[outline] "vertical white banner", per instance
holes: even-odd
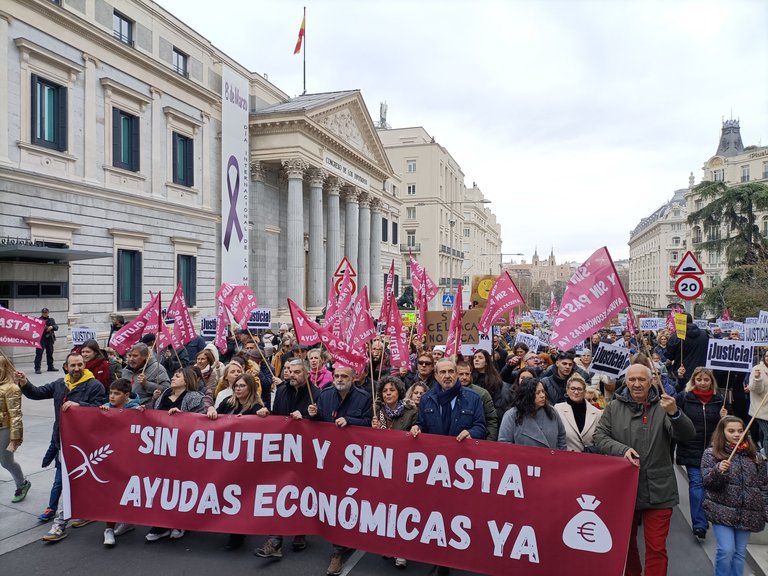
[[[221,156],[222,162],[221,193],[221,281],[235,284],[249,284],[249,244],[248,229],[249,161],[248,122],[249,116],[248,79],[238,74],[224,64],[222,71],[222,109]]]

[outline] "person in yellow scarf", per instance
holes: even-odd
[[[43,459],[43,468],[55,460],[56,472],[48,507],[44,514],[49,520],[57,508],[61,490],[61,464],[58,456],[60,448],[59,421],[59,413],[76,405],[98,407],[106,402],[105,388],[85,366],[85,361],[79,353],[70,353],[66,359],[66,376],[40,386],[32,385],[25,374],[19,370],[14,373],[14,380],[21,389],[23,395],[34,400],[53,399],[55,417],[50,446]],[[67,522],[63,517],[63,509],[58,509],[51,529],[42,539],[46,541],[57,541],[66,537]]]

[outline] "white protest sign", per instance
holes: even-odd
[[[759,318],[758,322],[761,323],[768,323],[768,311],[760,310],[759,313]]]
[[[583,341],[576,345],[575,345],[573,349],[575,354],[580,357],[586,349],[586,345]]]
[[[660,330],[666,328],[666,319],[654,317],[650,318],[646,317],[647,318],[640,318],[639,323],[639,329],[643,331],[647,331],[651,330],[653,331]]]
[[[743,337],[745,341],[763,344],[768,344],[768,323],[748,324],[745,323]]]
[[[96,339],[96,330],[88,327],[80,326],[82,327],[74,328],[71,331],[72,342],[74,346],[80,346],[84,344],[87,340]]]
[[[706,330],[708,327],[708,321],[706,320],[698,319],[694,319],[693,323],[700,328]]]
[[[519,332],[516,337],[514,343],[515,345],[523,343],[527,345],[530,351],[534,352],[538,350],[540,343],[539,339],[535,336],[523,332]]]
[[[534,334],[540,341],[541,345],[549,345],[552,332],[550,330],[542,329],[535,329]]]
[[[630,363],[630,350],[622,347],[616,346],[601,342],[594,354],[592,363],[589,368],[589,370],[596,373],[605,374],[614,378],[619,378],[625,373]]]
[[[208,317],[203,317],[201,320],[201,326],[200,335],[207,341],[213,340],[216,335],[217,318],[213,315]]]
[[[271,309],[265,308],[258,308],[253,310],[248,321],[248,330],[261,329],[267,329],[271,328]]]
[[[486,334],[479,332],[479,342],[475,344],[461,344],[460,353],[466,358],[473,356],[478,350],[484,350],[491,354],[492,354],[492,347],[491,338]]]
[[[546,311],[535,310],[531,310],[531,314],[536,323],[541,324],[548,320],[548,316]]]
[[[759,318],[757,317],[746,317],[744,322],[745,326],[747,324],[755,324],[759,323]]]
[[[618,335],[622,335],[624,330],[624,327],[620,325],[613,325],[615,326],[610,326],[609,329],[613,332]]]
[[[753,343],[749,342],[713,339],[709,341],[706,363],[707,368],[730,371],[743,372],[750,372],[752,368],[752,359],[754,351]]]
[[[728,320],[730,321],[720,321],[716,323],[718,324],[723,331],[729,330],[733,327],[732,326],[737,322],[733,321]]]

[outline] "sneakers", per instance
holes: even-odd
[[[304,550],[307,546],[306,537],[303,535],[297,535],[293,537],[292,546],[293,551],[300,551]]]
[[[71,524],[73,528],[80,528],[88,525],[93,522],[93,520],[81,519],[74,519]]]
[[[695,528],[697,529],[693,529],[693,535],[699,540],[704,540],[706,537],[706,530],[699,528]]]
[[[41,372],[40,368],[36,368],[34,372],[36,373],[34,374],[42,374],[42,370]]]
[[[44,512],[38,516],[38,520],[42,522],[48,522],[54,519],[56,515],[56,509],[49,507],[44,510]]]
[[[14,496],[11,503],[16,503],[20,502],[24,500],[32,484],[27,480],[25,480],[22,486],[15,491]]]
[[[256,556],[264,558],[282,558],[282,551],[281,546],[275,546],[272,540],[267,540],[261,547],[256,549],[254,553]]]
[[[332,554],[330,562],[327,571],[327,576],[339,576],[342,571],[343,563],[341,554]]]
[[[395,566],[400,569],[405,569],[407,565],[407,560],[404,558],[396,558],[395,561]]]
[[[170,534],[170,539],[174,540],[182,538],[185,534],[185,530],[181,529],[173,529]]]
[[[153,528],[146,534],[145,539],[148,542],[154,542],[166,537],[170,536],[172,531],[169,529],[157,528]]]
[[[103,545],[109,547],[113,547],[115,544],[115,533],[113,529],[107,528],[104,532],[104,538]]]
[[[67,534],[63,525],[54,524],[49,532],[42,537],[42,540],[48,542],[57,542],[67,537]]]
[[[121,536],[135,529],[135,526],[132,524],[121,523],[117,523],[114,529],[114,536]]]

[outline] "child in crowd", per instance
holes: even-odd
[[[603,396],[598,387],[594,386],[587,386],[585,393],[585,400],[597,408],[601,410],[605,409],[606,402]]]
[[[99,407],[101,410],[120,409],[136,409],[142,412],[145,407],[141,405],[137,396],[131,397],[132,386],[130,380],[124,379],[117,379],[110,384],[109,395],[109,401]],[[134,529],[134,525],[122,523],[107,522],[104,533],[104,545],[111,548],[116,544],[115,537],[126,533]]]
[[[106,348],[107,357],[109,365],[110,373],[110,382],[113,382],[118,379],[122,377],[122,369],[123,367],[122,360],[115,350],[112,348]]]
[[[768,497],[768,475],[765,461],[748,434],[738,443],[744,430],[743,420],[733,416],[726,416],[720,420],[712,436],[712,445],[704,453],[701,465],[705,496],[703,505],[706,517],[712,524],[717,543],[715,566],[715,576],[743,574],[747,546],[751,532],[761,532],[765,526]],[[728,458],[735,447],[736,452],[729,463]]]

